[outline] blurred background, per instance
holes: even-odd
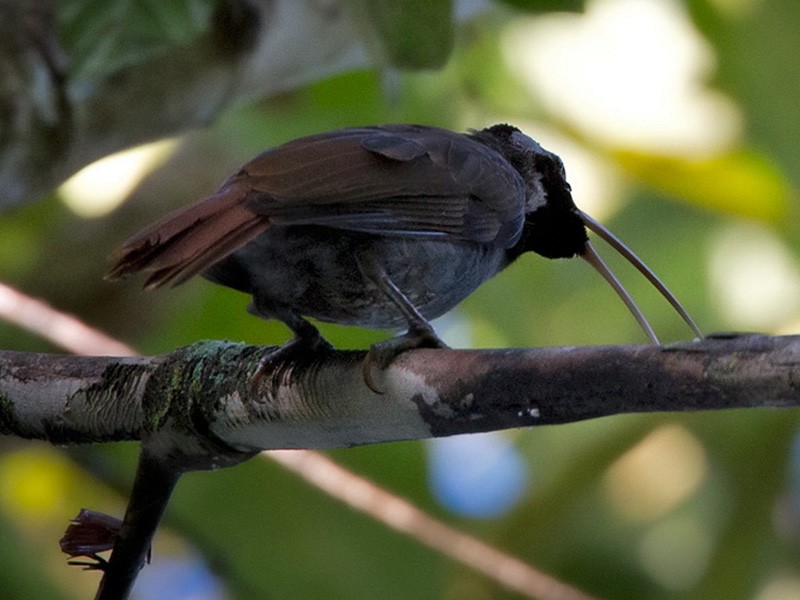
[[[800,234],[797,223],[800,176],[800,4],[787,0],[592,0],[584,2],[515,0],[507,2],[456,2],[425,34],[449,45],[420,52],[443,55],[437,68],[409,69],[373,20],[350,6],[364,38],[364,66],[318,76],[265,97],[226,106],[211,123],[104,158],[82,169],[41,200],[6,211],[0,216],[0,280],[117,337],[150,355],[204,338],[274,345],[289,338],[283,325],[258,321],[244,311],[248,298],[198,279],[175,289],[144,293],[140,281],[104,282],[109,253],[129,235],[174,208],[212,192],[236,167],[264,149],[302,135],[353,125],[411,121],[462,130],[508,121],[563,158],[576,203],[622,238],[678,296],[704,331],[759,331],[777,335],[800,332]],[[800,599],[800,415],[796,410],[754,410],[621,416],[570,425],[333,451],[329,456],[439,517],[600,598],[745,598],[771,600]],[[271,598],[496,599],[520,596],[345,507],[268,461],[254,460],[230,470],[186,475],[180,483],[137,588],[137,597],[209,600]],[[4,438],[0,447],[0,598],[90,598],[99,578],[66,566],[57,543],[68,520],[83,506],[121,516],[138,452],[135,443],[68,449]],[[637,325],[606,283],[580,261],[547,261],[531,254],[485,285],[436,326],[443,339],[457,348],[646,343]],[[70,73],[89,82],[102,67],[112,74],[184,40],[164,35],[164,10],[180,25],[204,2],[116,2],[63,2],[57,23],[72,59]],[[598,241],[598,247],[666,342],[691,338],[691,333],[646,281]],[[0,347],[48,353],[62,351],[36,335],[0,321]],[[322,324],[323,334],[339,348],[362,348],[390,334]],[[91,32],[137,28],[137,35],[106,38]],[[417,45],[410,22],[403,33]],[[321,10],[339,3],[318,1]]]

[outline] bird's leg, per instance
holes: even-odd
[[[408,331],[404,334],[372,345],[369,350],[364,360],[362,368],[365,382],[370,389],[377,393],[383,393],[375,386],[372,376],[372,368],[385,369],[399,355],[408,350],[418,348],[447,348],[446,344],[439,338],[430,324],[419,312],[410,300],[391,280],[382,266],[364,255],[357,257],[358,265],[363,275],[378,287],[381,292],[394,304],[407,320],[408,324]]]
[[[266,318],[274,318],[280,320],[291,329],[295,337],[283,345],[264,354],[261,358],[251,381],[251,395],[255,398],[259,397],[258,392],[262,379],[273,371],[276,366],[282,363],[296,363],[308,360],[332,349],[332,345],[322,337],[317,328],[293,311],[287,308],[266,307],[255,299],[248,309],[253,314]],[[273,388],[277,386],[277,381],[273,379]]]

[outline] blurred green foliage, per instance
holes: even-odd
[[[746,2],[693,0],[684,6],[717,58],[713,82],[740,109],[745,129],[732,146],[709,156],[654,153],[592,139],[560,115],[550,114],[503,61],[502,38],[508,24],[535,17],[504,7],[457,25],[453,55],[441,70],[401,75],[379,71],[350,72],[228,113],[206,131],[191,133],[175,155],[151,173],[121,209],[103,219],[81,220],[54,197],[3,216],[0,222],[0,278],[133,344],[144,353],[163,352],[201,338],[225,338],[256,343],[280,343],[289,335],[280,324],[259,322],[245,312],[247,297],[198,280],[174,290],[143,293],[137,281],[113,285],[102,280],[107,255],[127,235],[171,209],[208,192],[239,164],[265,148],[304,134],[364,123],[423,122],[461,130],[503,121],[521,124],[535,138],[538,127],[586,151],[617,180],[604,221],[662,277],[706,331],[743,329],[748,323],[734,318],[710,276],[717,236],[744,221],[753,221],[787,249],[796,268],[800,261],[797,224],[800,153],[800,5],[792,1]],[[511,434],[532,472],[532,485],[512,513],[486,521],[464,519],[436,503],[427,487],[425,443],[401,443],[331,452],[337,460],[449,521],[598,596],[617,599],[754,598],[778,579],[800,591],[800,502],[788,486],[799,417],[797,411],[753,411],[625,416]],[[510,598],[518,596],[333,501],[268,461],[255,460],[231,470],[189,475],[179,484],[154,554],[198,550],[228,582],[230,598]],[[136,445],[103,446],[69,453],[82,468],[67,467],[55,449],[0,440],[0,597],[85,598],[94,578],[67,567],[56,546],[60,531],[81,506],[120,509],[132,477]],[[643,343],[641,332],[604,282],[582,264],[528,256],[479,290],[455,311],[475,346]],[[116,69],[201,33],[208,2],[161,3],[69,2],[64,12],[64,31],[86,68]],[[635,455],[669,424],[687,433],[701,447],[702,478],[680,502],[655,516],[635,518],[613,504],[609,481],[622,458]],[[609,255],[615,269],[665,341],[689,337],[684,325],[634,271]],[[323,324],[324,334],[338,347],[363,347],[388,334]],[[663,559],[688,556],[698,574],[690,579],[654,571],[647,558],[656,547]],[[5,348],[52,351],[48,343],[0,323],[0,344]],[[30,516],[38,483],[56,486],[58,498],[35,509],[48,518],[46,528]],[[38,476],[31,482],[8,466],[35,458]],[[676,524],[689,522],[701,533],[681,538]],[[800,310],[776,328],[798,331]],[[578,2],[545,2],[546,8],[577,9]],[[644,461],[639,475],[662,476]],[[448,37],[452,23],[431,23]],[[679,539],[677,549],[664,539]]]
[[[372,50],[387,64],[406,69],[440,68],[448,59],[452,49],[453,39],[452,4],[451,0],[438,0],[434,2],[427,0],[349,0],[350,9],[358,16],[362,34]]]
[[[219,0],[154,0],[109,2],[102,0],[66,0],[60,3],[58,12],[60,37],[70,58],[69,63],[70,76],[77,78],[115,73],[126,67],[143,63],[157,56],[166,54],[174,46],[185,45],[208,30],[209,17],[215,5],[220,4]]]

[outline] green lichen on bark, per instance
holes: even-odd
[[[152,371],[143,398],[144,418],[153,434],[151,440],[153,447],[157,446],[164,459],[186,470],[209,469],[238,463],[252,456],[256,452],[243,452],[230,446],[212,433],[211,427],[224,399],[234,393],[248,393],[241,389],[240,370],[247,367],[247,355],[259,356],[260,352],[243,344],[214,341],[201,341],[175,351]]]
[[[0,394],[0,435],[18,434],[19,424],[16,415],[14,402],[11,398],[4,394]]]

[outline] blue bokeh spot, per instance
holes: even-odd
[[[513,508],[522,498],[529,482],[529,471],[516,448],[503,433],[489,433],[458,436],[433,440],[429,444],[429,479],[432,492],[441,504],[455,513],[476,518],[490,518],[500,516]]]

